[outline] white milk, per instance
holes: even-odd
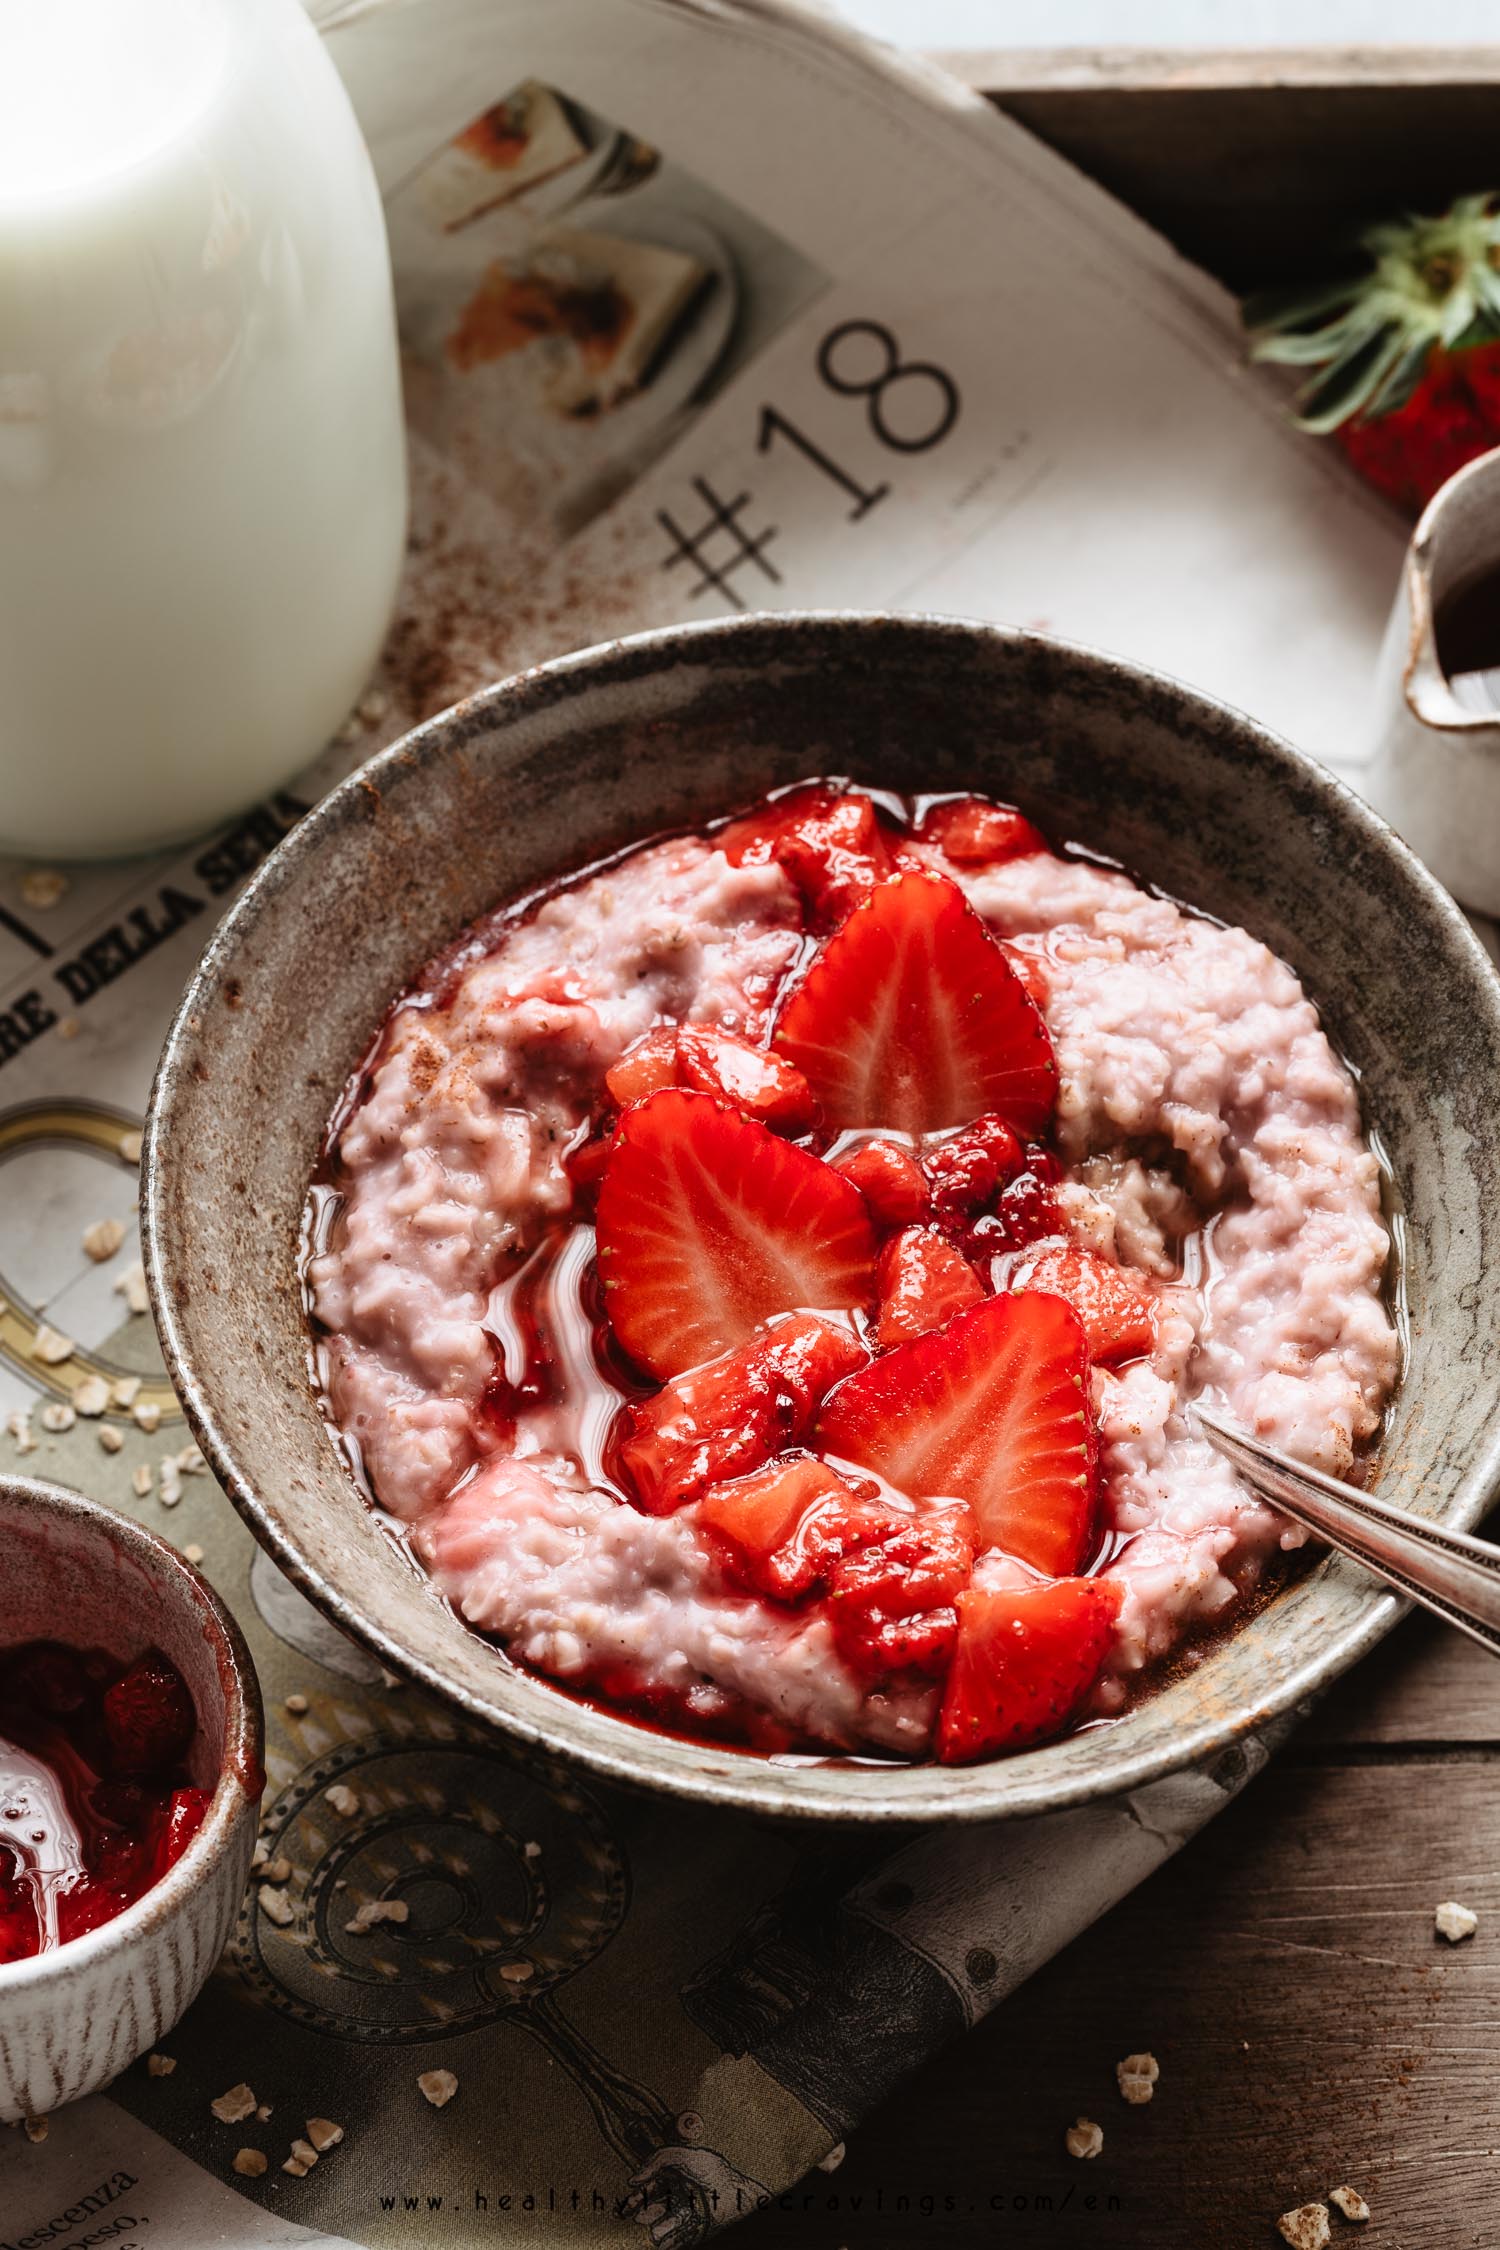
[[[296,0],[0,0],[0,846],[50,856],[100,856],[139,850],[196,833],[290,777],[340,723],[366,681],[390,614],[405,538],[405,461],[393,308],[381,202],[343,86]]]

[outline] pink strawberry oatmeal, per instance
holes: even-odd
[[[1301,1535],[1248,1492],[1190,1424],[1198,1395],[1305,1461],[1347,1475],[1374,1434],[1398,1372],[1398,1341],[1382,1294],[1390,1245],[1354,1088],[1293,972],[1245,931],[1217,926],[1098,864],[1056,855],[1018,812],[973,796],[901,803],[834,784],[806,784],[704,834],[651,843],[478,926],[396,1005],[335,1123],[313,1211],[308,1281],[329,1411],[369,1489],[462,1617],[541,1675],[667,1725],[768,1749],[815,1746],[967,1761],[1112,1716],[1151,1675],[1268,1592]]]

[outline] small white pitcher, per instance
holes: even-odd
[[[1476,580],[1500,571],[1500,450],[1470,463],[1447,482],[1424,511],[1411,542],[1381,654],[1376,685],[1373,761],[1359,778],[1370,801],[1464,905],[1491,914],[1500,913],[1500,707],[1490,714],[1459,702],[1439,662],[1434,622],[1446,600]]]

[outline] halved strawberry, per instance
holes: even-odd
[[[985,1116],[926,1150],[922,1166],[930,1187],[933,1210],[940,1219],[953,1221],[984,1209],[992,1202],[1000,1186],[1013,1178],[1022,1168],[1024,1160],[1021,1142],[1001,1117]]]
[[[968,1584],[976,1547],[975,1528],[966,1508],[951,1507],[910,1518],[889,1510],[883,1534],[845,1554],[828,1573],[827,1605],[836,1645],[845,1662],[869,1685],[900,1673],[939,1678],[950,1660],[958,1625],[955,1601]]]
[[[735,864],[754,864],[774,860],[784,867],[801,894],[812,926],[832,930],[855,903],[892,870],[891,850],[870,799],[856,793],[838,793],[817,782],[774,800],[764,809],[729,824],[718,836],[719,847]]]
[[[663,1514],[678,1508],[715,1482],[754,1468],[805,1434],[820,1400],[835,1383],[864,1363],[867,1355],[848,1330],[809,1315],[793,1315],[777,1320],[750,1341],[674,1379],[653,1397],[626,1410],[626,1433],[617,1446],[621,1468],[646,1513]]]
[[[804,1133],[816,1120],[816,1105],[804,1075],[783,1057],[717,1028],[690,1025],[678,1031],[676,1055],[679,1085],[726,1100],[745,1114],[777,1130],[794,1135]]]
[[[1039,831],[1014,807],[998,805],[980,797],[964,796],[944,800],[927,809],[916,832],[920,839],[941,849],[950,860],[964,866],[991,865],[1049,848]]]
[[[958,1630],[937,1727],[935,1750],[941,1762],[955,1763],[1019,1748],[1058,1733],[1070,1720],[1093,1683],[1113,1637],[1121,1601],[1120,1587],[1112,1580],[1069,1577],[1056,1582],[994,1587],[973,1584],[957,1595]]]
[[[653,1374],[669,1378],[745,1341],[774,1314],[798,1308],[829,1310],[869,1305],[875,1296],[876,1237],[864,1201],[852,1185],[819,1159],[706,1095],[666,1089],[623,1113],[605,1171],[597,1211],[598,1262],[609,1320],[622,1347]]]
[[[930,871],[906,871],[873,890],[826,943],[782,1008],[771,1044],[802,1071],[831,1126],[883,1126],[915,1136],[967,1124],[982,1113],[996,1112],[1020,1131],[1040,1131],[1051,1117],[1058,1077],[1046,1026],[995,940],[954,883]]]
[[[985,1293],[982,1282],[962,1254],[933,1228],[911,1227],[889,1238],[882,1250],[877,1271],[880,1296],[876,1341],[882,1351],[931,1332],[981,1300]]]
[[[605,1086],[613,1102],[623,1108],[679,1083],[677,1055],[678,1028],[674,1023],[655,1027],[634,1042],[605,1074]]]
[[[1074,1310],[1084,1331],[1091,1359],[1102,1364],[1115,1364],[1151,1352],[1156,1342],[1155,1316],[1146,1282],[1080,1245],[1041,1248],[1012,1287],[1050,1292],[1066,1301]]]
[[[929,1197],[926,1179],[914,1156],[890,1140],[873,1139],[833,1161],[835,1168],[861,1191],[878,1226],[895,1228],[913,1223],[928,1215]]]
[[[862,1503],[846,1480],[811,1454],[796,1451],[780,1455],[755,1471],[711,1486],[698,1505],[698,1523],[723,1560],[730,1577],[750,1591],[789,1603],[805,1597],[821,1583],[832,1564],[851,1548],[879,1535],[886,1517]]]
[[[1087,1350],[1077,1318],[1058,1297],[1027,1293],[989,1298],[933,1333],[897,1347],[844,1381],[825,1401],[814,1426],[813,1444],[836,1461],[870,1469],[914,1499],[949,1497],[965,1501],[972,1510],[982,1550],[995,1546],[1054,1576],[1075,1571],[1089,1547],[1094,1521],[1094,1443],[1089,1411]]]

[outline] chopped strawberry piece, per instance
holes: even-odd
[[[790,1452],[745,1475],[712,1486],[699,1504],[697,1520],[734,1579],[748,1590],[778,1601],[793,1602],[808,1596],[823,1580],[832,1564],[852,1548],[879,1535],[885,1520],[881,1513],[861,1504],[850,1485],[828,1466],[806,1452]]]
[[[948,799],[929,808],[916,831],[921,840],[940,848],[951,861],[964,866],[990,865],[1048,849],[1045,839],[1018,810],[971,796]]]
[[[710,1027],[686,1026],[678,1032],[676,1057],[679,1084],[725,1100],[745,1114],[776,1130],[796,1135],[805,1132],[816,1120],[816,1105],[804,1075],[780,1055],[753,1045],[731,1033]]]
[[[881,1351],[931,1332],[981,1300],[985,1294],[982,1282],[962,1254],[933,1228],[911,1227],[890,1238],[882,1249],[877,1273],[880,1295],[876,1340]]]
[[[1095,1680],[1114,1633],[1122,1596],[1112,1580],[1068,1577],[1054,1583],[995,1588],[973,1584],[957,1596],[958,1632],[937,1727],[936,1754],[942,1762],[957,1763],[1024,1746],[1059,1733],[1072,1717]]]
[[[850,910],[892,871],[891,852],[870,800],[859,795],[845,795],[806,813],[782,829],[773,852],[801,893],[812,926],[823,931],[838,927]]]
[[[916,1136],[964,1124],[992,1111],[1027,1133],[1041,1129],[1052,1116],[1057,1068],[1042,1018],[993,937],[953,882],[932,872],[905,872],[873,889],[825,944],[781,1011],[772,1044],[802,1071],[832,1127],[882,1126]]]
[[[201,1788],[185,1787],[174,1790],[153,1838],[154,1862],[153,1880],[157,1880],[180,1859],[201,1826],[209,1803],[209,1793]]]
[[[564,1151],[562,1163],[575,1195],[585,1209],[591,1205],[603,1177],[611,1149],[615,1121],[612,1114],[584,1127]]]
[[[717,1482],[755,1468],[804,1435],[821,1399],[834,1384],[865,1362],[866,1353],[847,1330],[809,1315],[795,1315],[777,1321],[753,1340],[677,1377],[653,1397],[626,1411],[626,1432],[618,1447],[621,1469],[646,1513],[670,1513]]]
[[[1092,1360],[1112,1365],[1151,1352],[1156,1342],[1155,1315],[1145,1282],[1092,1251],[1072,1245],[1041,1249],[1015,1286],[1054,1293],[1073,1307],[1083,1329]]]
[[[177,1763],[185,1753],[195,1732],[196,1720],[190,1694],[175,1668],[161,1656],[149,1653],[135,1660],[102,1695],[102,1716],[114,1768],[119,1773],[148,1772]]]
[[[650,1372],[667,1379],[747,1340],[767,1319],[792,1309],[836,1310],[870,1305],[875,1295],[876,1239],[864,1200],[853,1186],[818,1158],[705,1095],[668,1089],[623,1113],[599,1195],[597,1218],[598,1263],[609,1320],[622,1347]]]
[[[1009,1126],[999,1116],[986,1116],[927,1150],[922,1163],[930,1187],[933,1211],[943,1221],[962,1218],[987,1208],[1001,1186],[1020,1172],[1024,1160],[1021,1144]]]
[[[876,1138],[834,1161],[834,1167],[860,1190],[878,1227],[902,1227],[926,1217],[929,1207],[928,1185],[919,1164],[907,1150],[890,1141]]]
[[[1001,949],[1014,972],[1023,984],[1040,1013],[1044,1012],[1050,996],[1047,965],[1043,957],[1029,947],[1001,940]]]
[[[995,1546],[1052,1575],[1069,1574],[1084,1560],[1094,1524],[1094,1443],[1089,1408],[1087,1351],[1077,1317],[1056,1297],[1026,1293],[988,1298],[932,1334],[899,1346],[848,1378],[824,1401],[811,1442],[838,1461],[871,1470],[915,1500],[946,1497],[963,1500],[972,1509],[982,1550]]]
[[[834,1564],[828,1579],[828,1612],[839,1652],[864,1681],[872,1684],[898,1673],[940,1677],[950,1658],[957,1631],[956,1598],[968,1584],[976,1547],[975,1527],[964,1508],[947,1508],[914,1518],[889,1511],[885,1533],[876,1540],[861,1544]]]
[[[678,1030],[676,1025],[663,1025],[655,1028],[634,1042],[605,1074],[605,1086],[612,1100],[623,1108],[679,1083],[677,1055]]]

